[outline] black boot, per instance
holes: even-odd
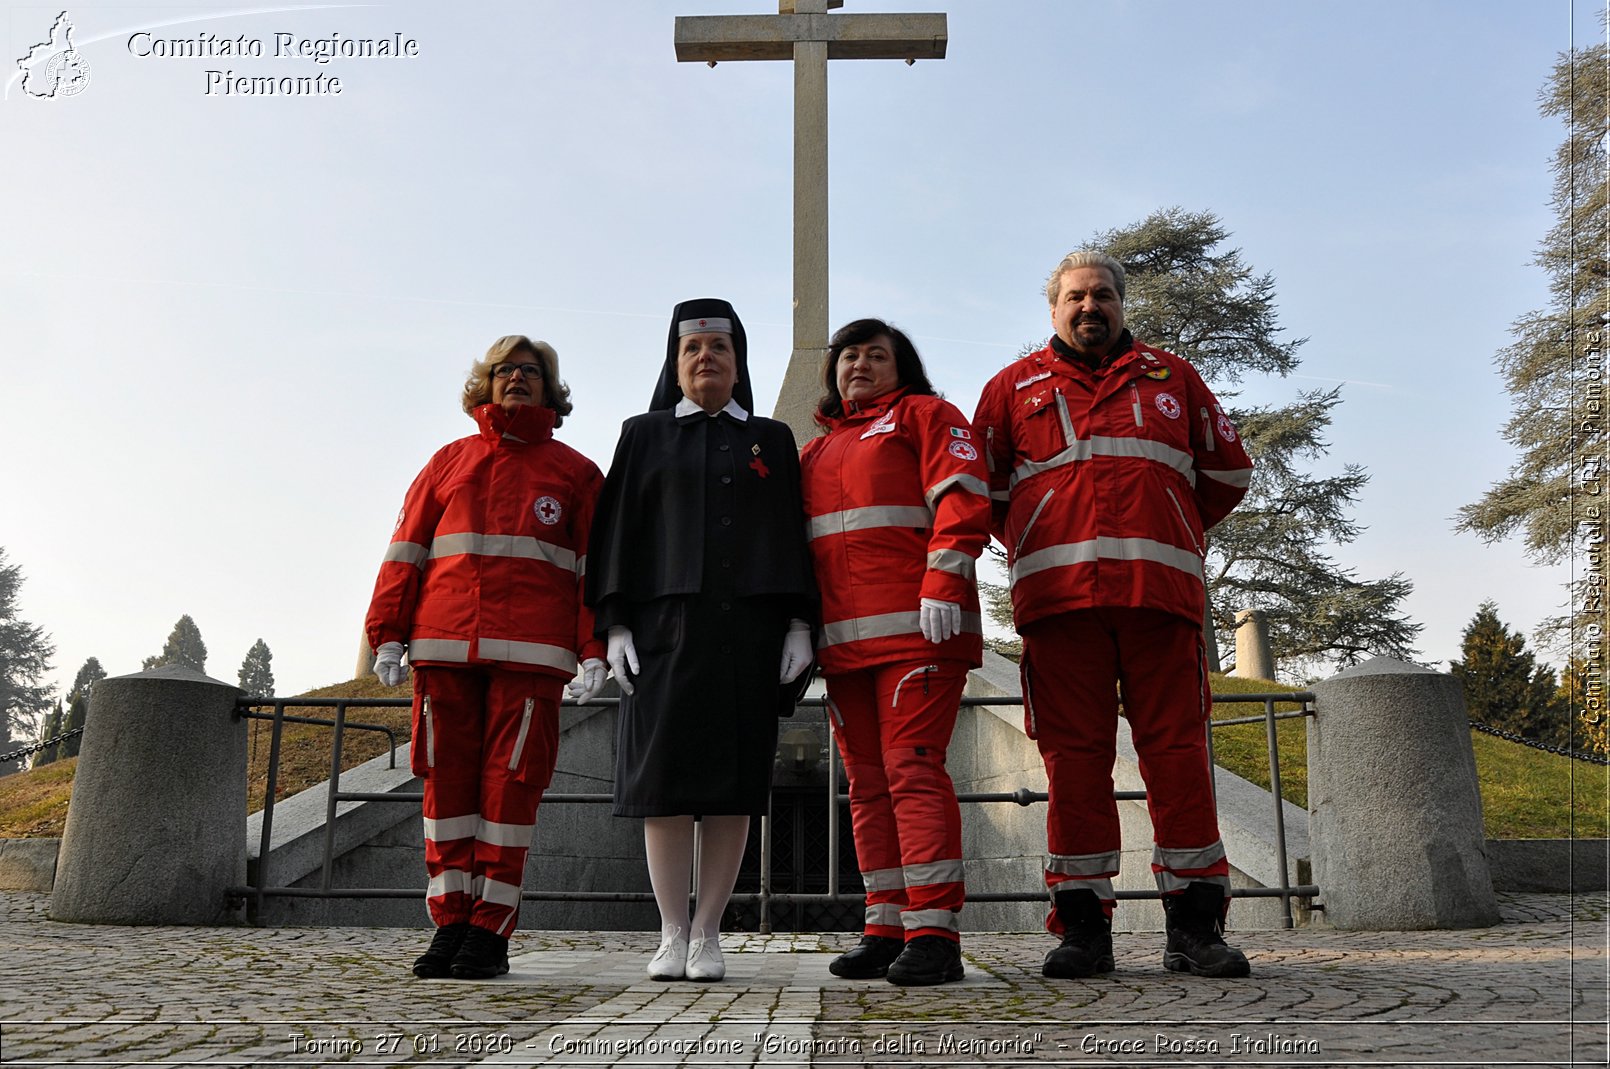
[[[927,986],[962,980],[965,974],[957,941],[931,935],[917,937],[905,942],[904,948],[896,960],[889,965],[886,975],[888,982],[902,986]]]
[[[1056,891],[1053,898],[1055,913],[1064,930],[1062,942],[1046,956],[1041,973],[1046,977],[1076,979],[1114,971],[1114,963],[1110,921],[1097,894],[1089,889]]]
[[[1245,955],[1224,942],[1222,921],[1226,893],[1221,885],[1193,880],[1179,895],[1165,895],[1162,899],[1166,915],[1167,935],[1164,963],[1166,969],[1203,976],[1225,978],[1250,976],[1250,965]]]
[[[882,978],[887,974],[890,964],[899,957],[904,948],[904,941],[896,938],[864,935],[857,946],[834,959],[829,966],[829,971],[835,976],[852,979],[867,979]]]
[[[414,961],[412,969],[414,976],[422,978],[442,978],[448,976],[454,958],[458,952],[470,926],[468,922],[459,922],[437,928],[428,950]]]
[[[507,955],[508,939],[490,930],[471,925],[464,938],[461,948],[452,961],[451,974],[456,979],[486,979],[505,974],[509,971]]]

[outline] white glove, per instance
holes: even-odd
[[[792,682],[809,667],[813,659],[813,652],[811,646],[809,625],[803,620],[793,619],[790,623],[790,627],[785,639],[780,668],[779,684],[787,684]]]
[[[932,643],[939,643],[961,633],[961,608],[959,603],[923,598],[920,601],[920,628],[925,638]]]
[[[590,658],[582,661],[580,677],[567,684],[567,690],[574,701],[578,704],[585,704],[598,694],[603,688],[607,674],[607,665],[602,659]]]
[[[626,695],[635,694],[635,688],[629,678],[628,668],[631,674],[639,673],[640,667],[631,630],[623,626],[611,626],[608,631],[608,643],[607,660],[621,690]]]
[[[401,663],[405,648],[401,642],[385,642],[377,649],[373,669],[376,676],[382,684],[389,687],[398,685],[408,678],[409,669]]]

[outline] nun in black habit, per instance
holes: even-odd
[[[681,302],[672,313],[665,363],[648,412],[625,421],[593,522],[586,569],[586,601],[595,611],[597,632],[608,637],[608,660],[621,689],[615,784],[615,815],[644,818],[649,873],[662,921],[662,942],[647,971],[654,979],[720,980],[724,974],[718,926],[738,875],[751,815],[765,813],[780,713],[791,711],[795,687],[812,660],[810,629],[816,598],[806,541],[797,448],[788,425],[753,414],[744,328],[729,303],[714,298]],[[690,919],[688,907],[695,816],[702,822],[697,909]]]

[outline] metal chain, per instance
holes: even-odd
[[[59,735],[52,739],[48,740],[4,754],[0,754],[0,765],[48,748],[62,741],[76,736],[82,733],[83,728],[79,727]]]
[[[1577,760],[1599,765],[1610,765],[1610,756],[1571,750],[1565,747],[1557,747],[1534,740],[1525,738],[1513,732],[1493,727],[1472,720],[1468,723],[1472,729],[1547,752]]]

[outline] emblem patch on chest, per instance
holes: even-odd
[[[1182,407],[1179,401],[1168,392],[1160,392],[1155,399],[1155,406],[1163,415],[1172,420],[1178,420],[1182,414]]]
[[[558,523],[562,514],[562,508],[560,504],[553,496],[543,495],[532,506],[534,514],[539,521],[545,525],[551,526]]]
[[[870,425],[859,437],[863,440],[882,433],[892,433],[897,429],[894,418],[895,413],[891,410]]]
[[[1169,379],[1172,370],[1167,367],[1160,367],[1145,372],[1145,377],[1158,381]]]

